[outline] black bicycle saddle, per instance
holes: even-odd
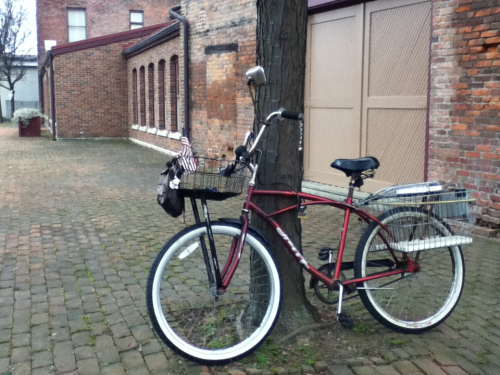
[[[371,157],[367,156],[369,157],[364,157],[356,159],[336,159],[331,165],[331,167],[339,170],[345,173],[348,178],[355,172],[363,172],[367,170],[373,170],[377,169],[380,165],[379,161],[375,157]]]

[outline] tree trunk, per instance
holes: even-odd
[[[11,105],[11,118],[13,117],[15,110],[15,95],[13,91],[12,90]]]
[[[2,99],[0,96],[0,123],[4,122],[3,121],[3,114],[2,109],[2,105],[1,101]]]
[[[303,112],[304,104],[304,92],[307,20],[307,0],[257,0],[257,64],[264,68],[268,82],[266,86],[259,88],[257,99],[260,115],[264,116],[283,107],[288,111]],[[263,155],[259,168],[257,188],[300,191],[303,174],[303,156],[299,150],[300,128],[298,122],[286,120],[270,127],[261,144]],[[280,269],[284,288],[283,303],[279,323],[282,329],[289,332],[303,325],[313,323],[316,317],[315,310],[305,297],[304,277],[300,266],[288,252],[277,233],[254,216],[254,223],[264,231],[270,242],[270,247]],[[297,215],[298,211],[294,210],[276,218],[296,246],[301,250],[301,225]],[[259,198],[258,203],[268,213],[284,207],[297,204],[296,198],[291,200],[267,198]]]

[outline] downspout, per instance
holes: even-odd
[[[44,109],[43,90],[43,76],[45,73],[45,66],[42,66],[39,72],[38,77],[39,98],[39,108],[40,112],[44,113]]]
[[[189,76],[188,35],[189,37],[188,31],[189,27],[187,19],[183,16],[177,13],[181,9],[180,5],[172,7],[169,11],[169,15],[173,18],[177,19],[183,24],[184,28],[184,41],[183,39],[184,47],[184,88],[185,92],[184,97],[184,115],[185,123],[183,133],[189,140],[190,129],[189,113],[189,100],[190,96],[189,81]]]
[[[55,141],[56,139],[56,113],[55,104],[54,79],[53,58],[52,51],[49,51],[50,77],[50,90],[51,96],[50,94],[51,106],[52,128],[52,140]]]

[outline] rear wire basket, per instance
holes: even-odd
[[[474,218],[470,205],[475,201],[470,196],[470,191],[460,189],[426,193],[391,196],[372,196],[362,201],[358,202],[357,207],[369,212],[383,222],[390,232],[384,235],[392,249],[405,252],[410,252],[439,249],[445,247],[465,245],[472,242],[472,233]],[[372,251],[387,249],[387,245],[381,240],[377,240],[375,247]]]
[[[223,169],[235,164],[235,160],[218,159],[194,156],[192,161],[196,163],[197,167],[195,172],[188,173],[184,173],[181,178],[181,183],[179,188],[182,195],[186,197],[203,198],[210,200],[221,201],[241,194],[247,178],[247,172],[245,167],[236,168],[234,173],[229,177],[224,176],[219,172]]]

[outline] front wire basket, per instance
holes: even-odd
[[[219,159],[195,156],[191,158],[190,162],[194,162],[196,166],[196,171],[189,173],[185,172],[182,176],[179,188],[182,195],[186,197],[202,198],[203,197],[209,200],[221,201],[241,194],[247,178],[246,168],[239,166],[236,167],[235,172],[228,177],[223,176],[220,171],[235,164],[234,160]]]
[[[474,218],[470,205],[475,201],[470,196],[470,191],[461,189],[436,192],[390,196],[376,196],[358,203],[358,207],[369,212],[380,220],[388,229],[389,233],[385,235],[389,245],[392,249],[405,252],[412,252],[424,250],[433,250],[445,247],[464,245],[471,243]],[[374,252],[378,246],[382,250],[388,246],[382,241],[378,241]]]

